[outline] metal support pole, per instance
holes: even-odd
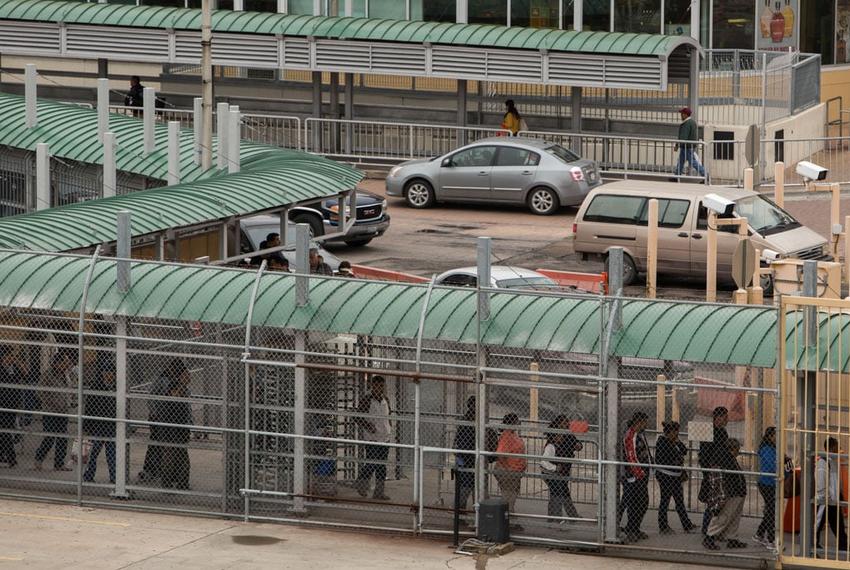
[[[692,111],[692,116],[695,122],[698,120],[699,105],[699,72],[700,52],[696,49],[690,49],[690,58],[688,92],[688,105]]]
[[[116,138],[114,133],[107,131],[102,136],[103,145],[102,184],[102,197],[105,198],[115,196],[117,191],[116,148]]]
[[[98,78],[108,78],[109,74],[109,60],[105,58],[97,58],[97,70]]]
[[[477,277],[479,302],[479,320],[482,321],[489,319],[490,313],[490,293],[485,291],[481,291],[482,288],[491,288],[491,241],[489,237],[479,237],[477,241]]]
[[[658,253],[658,238],[659,208],[657,199],[650,199],[648,205],[647,257],[646,297],[653,299],[656,298],[656,284]]]
[[[717,240],[717,215],[713,212],[709,212],[707,222],[706,240],[707,244],[706,273],[706,302],[716,302],[716,296]]]
[[[810,556],[814,543],[814,505],[815,483],[814,479],[816,446],[815,436],[816,420],[816,388],[817,372],[798,372],[797,379],[797,394],[804,397],[803,402],[796,402],[800,407],[803,423],[804,436],[803,452],[802,481],[801,498],[800,541],[803,557]],[[817,351],[818,321],[817,306],[805,307],[805,343],[808,350]],[[803,264],[803,297],[817,297],[817,261],[807,259]]]
[[[181,180],[180,147],[180,130],[181,126],[179,121],[169,121],[168,126],[168,159],[167,182],[169,186],[179,184]]]
[[[38,119],[37,114],[37,73],[35,64],[25,64],[25,124],[27,129],[31,129],[37,126]]]
[[[785,171],[785,166],[784,162],[776,162],[774,166],[774,201],[780,208],[784,208],[784,193]]]
[[[197,165],[202,165],[203,157],[203,98],[194,98],[193,101],[193,162]]]
[[[767,108],[766,102],[767,84],[767,52],[762,52],[762,65],[761,72],[762,78],[761,87],[762,91],[761,110],[761,128],[762,136],[766,136]]]
[[[312,116],[315,118],[322,118],[322,73],[313,71],[311,76],[312,82]],[[313,135],[313,151],[319,153],[323,152],[322,143],[322,127],[320,123],[314,128]],[[305,140],[305,145],[308,143]]]
[[[119,292],[126,293],[131,288],[131,264],[129,260],[131,256],[131,212],[124,210],[120,210],[117,216],[116,266],[117,274],[117,280],[116,284]]]
[[[605,411],[604,418],[604,459],[615,462],[619,457],[619,434],[620,384],[615,381],[604,382]],[[602,496],[604,512],[604,541],[609,542],[619,542],[619,522],[618,518],[619,494],[619,470],[616,465],[609,464],[604,467],[604,492]],[[610,354],[610,344],[613,334],[621,327],[620,300],[614,299],[611,303],[611,311],[604,335],[604,351],[600,356],[600,375],[604,378],[617,378],[618,373],[617,359]],[[614,297],[623,296],[623,248],[615,247],[610,250],[608,260],[608,270],[610,291]]]
[[[344,98],[344,117],[346,121],[352,121],[354,118],[354,75],[350,73],[345,73]],[[346,155],[351,155],[353,146],[353,132],[350,124],[347,124],[345,130],[345,151]]]
[[[115,325],[116,339],[116,366],[115,375],[116,383],[115,387],[116,391],[115,472],[115,488],[110,496],[121,499],[128,498],[127,486],[128,462],[127,464],[128,451],[126,427],[127,405],[127,316],[117,316]]]
[[[304,512],[305,476],[305,441],[303,437],[305,430],[306,384],[306,376],[307,370],[302,366],[305,360],[306,342],[306,332],[298,329],[295,333],[295,362],[296,366],[294,372],[294,432],[296,436],[293,442],[294,459],[293,470],[293,491],[295,495],[292,509],[296,512]]]
[[[201,64],[202,70],[202,99],[203,117],[201,133],[201,165],[204,172],[212,168],[212,145],[213,99],[213,81],[211,43],[212,38],[211,25],[211,0],[202,0],[201,44],[202,48]]]
[[[460,127],[467,127],[467,119],[468,85],[466,80],[457,80],[457,125]],[[458,133],[458,145],[462,146],[466,144],[467,139],[465,130],[459,128]]]
[[[309,226],[306,224],[296,224],[296,305],[301,308],[309,303],[309,275],[310,271],[309,260],[310,236]]]
[[[227,168],[228,132],[229,123],[228,118],[230,106],[227,102],[221,102],[217,104],[216,113],[216,124],[218,140],[217,143],[217,168],[222,169]]]
[[[155,132],[155,89],[146,87],[143,91],[143,129],[144,151],[145,154],[153,153],[156,149]]]
[[[578,133],[582,131],[582,123],[581,119],[582,113],[582,87],[571,87],[571,131]],[[577,148],[580,149],[580,143]]]
[[[239,172],[241,163],[240,159],[241,127],[241,114],[238,106],[233,105],[229,106],[227,136],[227,162],[228,172],[232,174]]]
[[[84,362],[85,332],[85,319],[89,289],[94,271],[100,252],[100,245],[98,245],[90,261],[83,287],[79,313],[78,328],[77,389],[77,414],[76,437],[82,446],[83,434],[82,418],[84,398],[83,394]],[[83,461],[78,461],[77,474],[77,504],[82,505]]]
[[[283,209],[280,213],[279,224],[279,229],[281,246],[287,245],[289,237],[288,236],[289,214],[289,207]]]
[[[36,143],[36,209],[41,210],[46,209],[51,207],[50,179],[50,156],[49,145],[46,143]]]
[[[97,84],[97,109],[98,131],[98,141],[103,143],[103,134],[109,130],[109,80],[105,78],[99,78]]]

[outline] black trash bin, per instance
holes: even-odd
[[[509,519],[508,504],[504,499],[498,498],[492,498],[481,501],[479,505],[478,516],[478,539],[484,542],[490,542],[500,544],[510,542]]]

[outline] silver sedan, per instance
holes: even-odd
[[[408,161],[393,168],[386,179],[387,195],[403,197],[412,208],[427,208],[439,201],[478,202],[514,204],[525,204],[534,214],[547,215],[555,213],[560,207],[579,205],[590,190],[602,182],[595,162],[584,160],[563,146],[538,139],[515,137],[495,137],[477,141],[440,157]]]

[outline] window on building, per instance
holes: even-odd
[[[713,29],[712,48],[719,49],[755,49],[755,24],[754,20],[755,14],[753,0],[715,0],[713,6]]]
[[[288,0],[288,14],[305,15],[313,15],[313,0]]]
[[[850,39],[850,3],[846,0],[839,0],[836,15],[834,0],[813,0],[801,3],[800,11],[800,51],[807,53],[821,53],[821,64],[844,63],[849,62],[847,44]]]
[[[266,12],[277,12],[277,0],[245,0],[243,5],[245,11]]]
[[[469,0],[468,9],[468,23],[499,25],[503,26],[507,25],[507,0]]]
[[[369,0],[368,7],[369,17],[386,19],[405,20],[407,16],[406,0]]]
[[[713,140],[713,156],[714,160],[735,160],[735,145],[733,141],[735,140],[735,133],[731,131],[714,131]],[[721,141],[729,141],[728,143]]]
[[[560,0],[512,0],[511,5],[511,26],[543,28],[559,28],[559,4]]]
[[[583,7],[583,30],[590,31],[610,31],[610,18],[611,16],[609,0],[584,0]]]
[[[233,10],[234,6],[233,5],[233,0],[218,0],[217,5],[217,9],[228,10]],[[198,2],[198,7],[200,7],[200,2]]]
[[[568,30],[574,29],[573,22],[574,24],[574,0],[563,0],[562,15],[562,20],[561,29]]]
[[[686,36],[690,35],[691,14],[690,10],[691,0],[665,0],[664,18],[665,19],[663,33],[669,35],[679,35]]]
[[[412,0],[411,13],[411,19],[442,22],[456,22],[457,0]]]
[[[615,2],[615,7],[614,26],[615,31],[638,33],[660,33],[660,0],[633,0],[625,2]]]

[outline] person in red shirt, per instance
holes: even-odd
[[[623,490],[621,500],[621,509],[628,515],[625,538],[628,542],[635,542],[649,537],[639,529],[648,507],[648,492],[649,470],[648,466],[652,460],[644,433],[647,427],[648,418],[645,413],[640,411],[635,413],[629,423],[623,439],[624,471],[622,482]]]
[[[527,467],[527,461],[524,457],[504,456],[499,456],[494,470],[503,498],[508,502],[509,512],[513,513],[516,501],[520,491],[521,481]],[[520,455],[525,453],[525,444],[513,428],[505,427],[502,432],[498,442],[497,453]],[[503,420],[503,425],[510,426],[519,425],[520,421],[516,413],[508,413]],[[520,525],[513,525],[513,530],[521,530]]]

